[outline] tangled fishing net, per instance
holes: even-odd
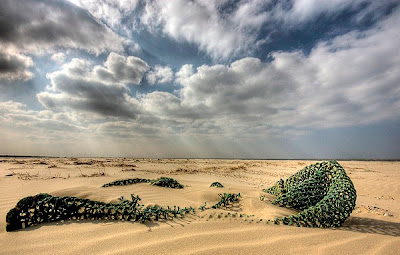
[[[285,181],[281,179],[273,186],[263,191],[278,196],[271,204],[296,209],[301,211],[297,214],[275,219],[275,223],[280,224],[313,227],[340,227],[349,216],[355,207],[356,199],[356,191],[352,182],[341,165],[337,161],[333,161],[317,163],[306,167],[290,177]]]
[[[24,229],[41,223],[68,220],[110,220],[137,221],[143,223],[150,221],[166,220],[170,220],[178,217],[182,218],[187,214],[196,212],[192,206],[188,207],[170,206],[163,207],[159,206],[145,206],[140,203],[140,197],[131,195],[131,200],[126,200],[121,196],[121,203],[108,203],[67,196],[63,197],[53,196],[43,193],[33,196],[25,197],[18,202],[16,206],[9,211],[6,216],[6,231],[8,232],[20,229]],[[225,194],[218,194],[221,200],[210,208],[214,209],[225,207],[238,201],[240,194],[223,193]],[[207,209],[205,205],[198,208],[202,211]]]

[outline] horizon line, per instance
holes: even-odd
[[[400,161],[400,158],[251,158],[229,157],[150,157],[118,156],[59,156],[37,155],[7,155],[9,154],[1,155],[0,153],[0,158],[124,158],[141,159],[139,158],[146,159],[159,159],[157,160],[166,159],[209,159],[232,160],[308,160],[327,161],[331,160],[344,161]]]

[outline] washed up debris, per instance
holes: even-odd
[[[219,182],[214,182],[209,186],[212,187],[223,188],[224,186]]]
[[[207,210],[205,209],[209,209],[211,208],[207,207],[207,203],[205,201],[204,205],[198,207],[199,210],[202,211]]]
[[[217,204],[213,205],[212,208],[215,209],[223,207],[231,204],[238,201],[239,197],[241,197],[241,195],[240,193],[236,194],[232,193],[224,193],[222,194],[218,194],[221,199],[220,200]]]
[[[138,183],[149,183],[154,186],[159,186],[177,189],[181,189],[185,187],[173,178],[165,177],[161,177],[155,180],[138,178],[129,179],[119,180],[104,184],[102,187],[119,186],[130,185]]]
[[[337,161],[333,160],[328,162],[326,161],[308,166],[291,176],[285,180],[280,179],[273,187],[263,190],[278,197],[271,203],[279,206],[296,209],[300,211],[298,214],[275,219],[275,224],[280,224],[313,227],[340,227],[349,216],[355,207],[356,199],[356,191],[352,182],[341,165]]]
[[[118,186],[122,186],[134,184],[139,183],[146,183],[150,182],[150,179],[134,178],[133,179],[129,179],[119,180],[104,184],[102,187]]]

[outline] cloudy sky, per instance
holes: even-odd
[[[0,154],[70,156],[191,157],[268,158],[400,158],[400,2],[396,0],[236,0],[175,0],[169,1],[111,0],[0,0]]]

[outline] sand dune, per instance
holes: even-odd
[[[294,252],[302,254],[397,254],[400,247],[400,184],[400,162],[376,162],[344,161],[340,162],[354,182],[358,195],[356,207],[352,215],[340,229],[316,229],[279,226],[264,223],[268,219],[291,214],[295,211],[274,206],[267,201],[274,198],[260,190],[272,184],[280,178],[286,178],[314,161],[255,161],[227,160],[129,159],[13,158],[0,158],[0,254],[7,254],[167,254],[285,254]],[[117,202],[119,197],[123,196],[129,198],[130,194],[139,195],[145,205],[173,205],[198,207],[206,202],[209,206],[219,201],[218,192],[242,193],[242,199],[231,208],[211,210],[188,215],[184,218],[143,224],[131,222],[105,221],[71,221],[44,224],[14,232],[5,232],[5,215],[21,198],[43,192],[58,196],[74,196],[107,202]],[[126,186],[100,187],[105,183],[119,179],[130,178],[156,178],[162,176],[172,177],[185,185],[185,189],[170,189],[153,186],[145,183]],[[208,187],[214,181],[220,181],[225,187],[220,189]],[[265,195],[264,202],[259,199],[260,195]]]

